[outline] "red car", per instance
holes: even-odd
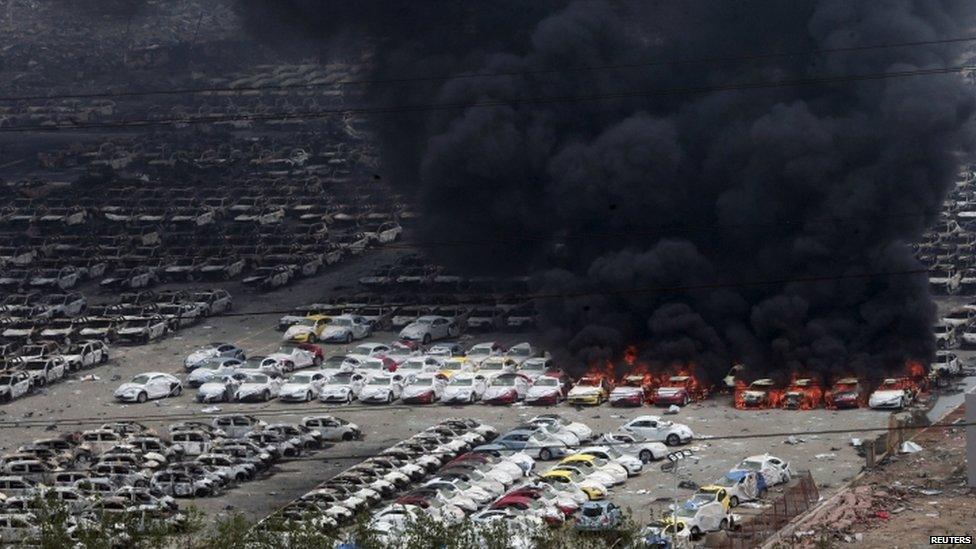
[[[609,397],[609,402],[611,406],[640,406],[647,402],[652,401],[655,389],[653,376],[649,374],[642,375],[631,375],[623,377],[610,394]]]
[[[863,406],[867,400],[864,387],[857,378],[844,378],[835,382],[829,394],[826,399],[828,407],[839,409],[857,408]]]
[[[678,405],[683,406],[688,404],[693,400],[697,398],[695,394],[695,383],[693,378],[689,376],[672,376],[653,392],[653,404],[660,406]]]
[[[534,500],[538,500],[542,499],[542,492],[539,488],[523,487],[509,492],[497,501],[502,503],[510,498],[526,498]],[[567,518],[573,515],[578,508],[578,506],[559,505],[561,504],[555,502],[555,505]]]
[[[530,509],[537,508],[544,505],[529,497],[518,495],[520,496],[504,496],[489,507],[491,510],[502,510],[510,508],[520,511],[526,511]],[[547,513],[543,517],[550,525],[557,525],[564,521],[565,516],[561,519],[556,516]]]

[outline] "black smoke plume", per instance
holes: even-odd
[[[816,53],[866,45],[929,41],[967,35],[976,3],[964,0],[681,1],[475,2],[241,1],[236,5],[247,27],[264,40],[311,48],[325,57],[369,52],[372,79],[380,82],[363,90],[365,104],[388,106],[465,104],[470,106],[371,117],[384,149],[385,178],[411,191],[421,209],[421,241],[444,241],[446,236],[469,245],[431,247],[433,257],[470,272],[535,272],[540,292],[595,292],[582,297],[541,300],[546,335],[577,365],[620,354],[626,344],[639,344],[643,359],[663,364],[692,362],[717,381],[734,361],[746,363],[752,376],[800,371],[877,377],[902,367],[907,359],[929,360],[934,350],[930,326],[936,312],[924,276],[859,276],[920,268],[907,247],[935,219],[963,155],[971,149],[972,90],[956,76],[925,76],[755,88],[751,84],[946,67],[958,64],[964,46],[943,44]],[[447,76],[456,78],[394,83],[389,79]],[[634,292],[640,288],[668,288],[658,292]]]

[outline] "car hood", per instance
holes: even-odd
[[[643,393],[642,389],[634,387],[618,387],[611,390],[610,397],[612,398],[615,396],[628,396]]]
[[[133,392],[145,389],[145,386],[133,383],[125,383],[121,385],[116,389],[115,393]]]
[[[311,385],[302,383],[286,383],[281,386],[280,391],[283,393],[303,393],[311,389]]]
[[[190,364],[208,359],[209,358],[216,357],[219,353],[214,349],[208,349],[206,350],[198,350],[191,353],[186,357],[186,362]]]
[[[444,396],[455,395],[466,395],[470,393],[474,392],[474,386],[458,386],[446,386],[443,392]]]
[[[344,326],[329,326],[323,330],[322,335],[324,337],[332,337],[346,334],[351,332],[351,328]]]
[[[368,397],[376,395],[384,395],[392,390],[392,387],[388,385],[376,386],[378,385],[369,385],[363,387],[360,391],[360,398]]]
[[[222,394],[226,387],[223,383],[205,383],[198,388],[199,392],[205,394]]]
[[[325,394],[344,394],[347,392],[351,391],[351,387],[348,385],[326,385],[322,387],[321,392]]]
[[[560,392],[558,387],[543,387],[539,386],[530,388],[527,393],[527,398],[545,396]]]
[[[599,394],[602,391],[598,388],[594,387],[573,387],[570,391],[568,395],[571,396],[590,396]]]
[[[901,398],[905,394],[903,390],[880,390],[874,392],[871,396],[871,400],[887,400]]]
[[[412,385],[403,388],[402,392],[402,396],[406,397],[411,396],[415,396],[433,392],[434,390],[432,386],[420,386]]]
[[[673,396],[685,391],[683,388],[673,387],[661,387],[656,390],[656,394],[660,396]]]
[[[244,383],[240,385],[237,392],[240,394],[253,393],[262,391],[266,389],[270,389],[269,385],[261,384]]]
[[[314,331],[310,326],[296,325],[291,325],[285,332],[283,337],[287,339],[295,336],[300,335],[310,334]]]
[[[403,328],[400,333],[400,337],[414,337],[421,336],[427,332],[427,326],[419,324],[410,324]]]

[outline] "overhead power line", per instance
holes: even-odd
[[[566,104],[644,97],[666,97],[732,91],[745,91],[846,83],[862,81],[878,81],[912,77],[960,74],[975,67],[966,65],[949,67],[815,77],[715,85],[599,93],[582,95],[550,96],[483,100],[470,102],[454,102],[372,107],[347,107],[300,112],[241,115],[221,115],[180,118],[136,119],[127,121],[59,124],[43,126],[12,126],[0,128],[0,133],[44,132],[66,130],[116,129],[209,124],[228,122],[282,122],[292,120],[312,120],[338,116],[361,115],[368,116],[510,106],[517,105],[543,105]]]
[[[515,71],[493,71],[471,72],[446,75],[396,77],[375,79],[350,79],[333,82],[231,87],[193,87],[156,90],[76,93],[45,95],[0,96],[0,101],[8,102],[17,101],[114,98],[222,93],[236,93],[325,88],[338,88],[346,86],[381,85],[519,76],[534,76],[539,75],[647,68],[661,66],[728,63],[738,61],[750,61],[898,48],[958,44],[976,41],[976,36],[932,40],[885,43],[799,51],[765,52],[733,56],[721,56],[582,66],[556,68],[552,67]]]

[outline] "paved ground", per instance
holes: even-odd
[[[112,363],[90,371],[100,378],[96,381],[71,380],[51,387],[45,394],[29,397],[0,408],[0,421],[41,420],[43,425],[27,428],[4,423],[2,446],[7,450],[45,435],[46,420],[60,431],[88,428],[117,417],[141,418],[148,424],[164,431],[167,415],[204,414],[188,390],[182,397],[138,405],[122,405],[112,401],[112,391],[123,381],[142,371],[181,372],[183,358],[189,351],[211,340],[229,340],[241,344],[254,354],[270,351],[282,335],[274,330],[278,315],[218,317],[152,345],[116,349]],[[886,425],[886,414],[869,410],[833,411],[740,411],[732,409],[728,396],[720,395],[707,402],[690,406],[672,419],[689,424],[696,433],[707,437],[776,434],[770,437],[730,440],[706,439],[693,443],[699,457],[682,465],[680,478],[702,483],[715,479],[747,455],[770,452],[790,461],[795,469],[810,469],[818,483],[828,492],[858,472],[862,463],[848,443],[850,434],[800,436],[805,441],[795,445],[784,444],[785,433],[840,428],[874,428]],[[474,417],[505,430],[538,412],[534,408],[476,406],[448,408],[442,406],[387,409],[354,405],[348,408],[336,408],[331,411],[363,426],[366,440],[337,445],[309,459],[282,464],[274,476],[233,489],[222,497],[189,502],[213,516],[234,508],[253,518],[260,517],[357,461],[361,455],[377,451],[449,415]],[[357,278],[400,252],[379,251],[341,265],[320,276],[272,294],[243,294],[240,288],[230,288],[237,298],[235,313],[286,309],[351,288]],[[631,508],[637,519],[646,520],[650,512],[660,513],[672,495],[673,477],[653,466],[643,475],[614,490],[611,498]],[[593,408],[577,410],[565,405],[558,408],[566,417],[586,423],[599,432],[613,430],[633,416],[661,412],[652,408],[632,409]],[[289,405],[274,403],[221,405],[222,412],[239,411],[270,413],[282,420],[294,420],[313,412],[323,413],[327,409],[318,403]],[[511,342],[527,339],[526,335],[504,334],[496,337]],[[392,341],[392,334],[377,334],[376,340]],[[685,498],[691,491],[681,489],[678,497]],[[80,418],[85,426],[74,424]]]

